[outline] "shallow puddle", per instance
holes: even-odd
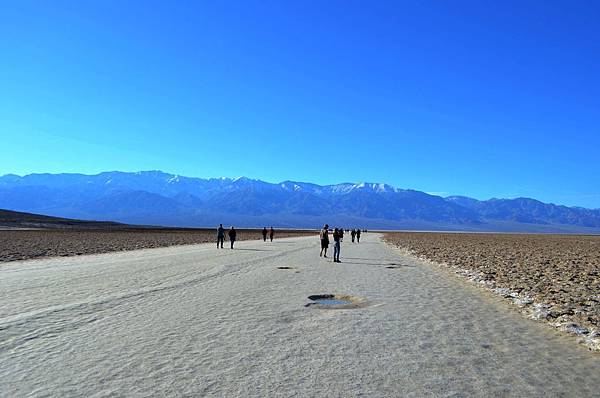
[[[315,308],[330,309],[350,309],[362,307],[366,305],[366,302],[362,299],[358,297],[346,295],[330,294],[324,294],[322,295],[312,295],[307,298],[312,301],[312,302],[305,305],[306,307],[315,306]]]
[[[345,305],[352,304],[352,302],[347,300],[331,299],[317,299],[319,300],[314,300],[315,304],[326,305]]]

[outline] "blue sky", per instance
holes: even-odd
[[[288,179],[325,183],[371,181],[444,194],[463,194],[479,198],[527,196],[562,204],[600,208],[600,2],[493,1],[389,1],[206,2],[38,1],[3,1],[0,22],[0,173],[133,171],[155,169],[194,177],[244,176],[275,182]]]

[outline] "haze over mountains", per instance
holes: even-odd
[[[26,176],[8,175],[0,177],[0,208],[63,217],[93,220],[108,220],[128,223],[173,226],[213,226],[221,222],[242,227],[260,227],[266,224],[281,227],[315,228],[326,222],[338,226],[377,229],[405,229],[495,231],[564,232],[600,232],[600,209],[573,208],[545,203],[529,198],[478,200],[466,197],[454,196],[446,198],[412,190],[399,189],[382,183],[346,183],[322,186],[316,184],[288,181],[276,184],[245,178],[215,178],[207,179],[184,177],[159,171],[131,172],[107,172],[96,175],[70,174],[31,174]]]

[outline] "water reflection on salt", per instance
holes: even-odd
[[[351,301],[346,300],[334,299],[316,299],[318,300],[314,300],[316,305],[317,304],[328,305],[345,305],[352,304]]]

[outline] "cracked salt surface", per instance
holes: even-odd
[[[467,279],[509,300],[514,304],[518,306],[525,315],[531,319],[542,321],[547,321],[547,324],[564,332],[572,334],[576,336],[586,336],[578,341],[586,346],[593,351],[600,351],[600,331],[583,327],[569,320],[558,321],[552,322],[552,311],[548,305],[541,303],[536,303],[532,297],[515,292],[507,288],[497,287],[493,281],[486,279],[484,274],[471,270],[445,264],[440,264],[425,258],[420,258],[420,260],[432,265],[437,266],[443,265],[445,267],[452,270],[458,275]],[[395,249],[411,255],[410,251],[403,249]]]
[[[394,273],[378,265],[345,263],[341,268],[319,261],[316,237],[287,239],[278,251],[217,251],[212,244],[10,263],[0,266],[0,388],[2,396],[242,396],[246,397],[283,396],[597,396],[600,379],[600,357],[535,322],[527,320],[462,282],[409,256],[401,255],[379,242],[376,234],[366,234],[360,245],[346,245],[342,252],[349,257],[412,265]],[[302,307],[314,292],[330,292],[367,298],[378,304],[356,310],[315,310]],[[238,242],[241,248],[261,248],[259,242]],[[302,273],[275,270],[282,264],[294,267]]]

